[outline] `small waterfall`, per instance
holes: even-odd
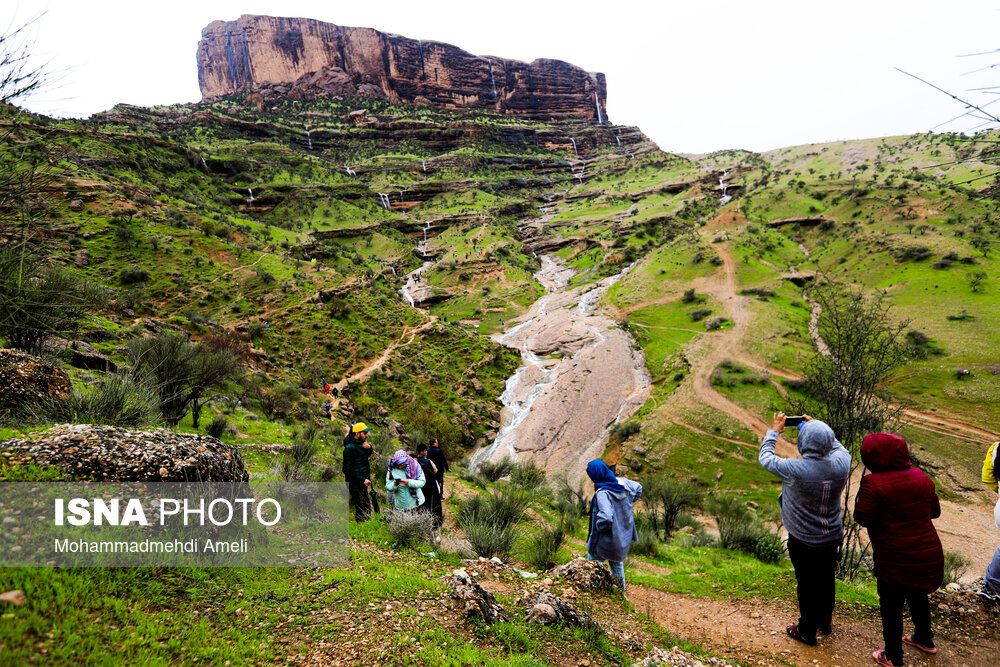
[[[493,98],[493,102],[496,103],[499,101],[498,94],[496,88],[493,69],[491,60],[487,62],[489,62],[489,67],[491,82]]]
[[[423,172],[426,173],[426,161],[421,161],[421,164]]]
[[[422,244],[424,247],[423,253],[426,255],[427,231],[430,226],[430,222],[426,222],[423,231],[423,242]]]
[[[249,197],[249,201],[251,204],[254,200],[254,197],[251,188],[248,188]]]
[[[348,176],[356,177],[356,172],[352,169],[349,167],[345,166],[345,170]]]
[[[616,135],[616,138],[617,144],[620,148],[621,146],[620,136]]]
[[[208,169],[206,161],[204,156],[201,156],[201,161],[205,170],[208,171]]]
[[[307,137],[308,145],[308,149],[312,151],[313,147],[311,140],[310,127],[311,126],[307,125],[305,127],[305,133]]]
[[[603,124],[603,120],[599,103],[598,95],[596,91],[594,91],[595,106],[597,110],[598,120],[598,124]]]
[[[719,180],[721,191],[720,204],[725,204],[732,199],[727,195],[727,191],[728,187],[725,181],[725,179],[728,174],[728,170],[724,169],[721,174]]]
[[[571,137],[571,141],[573,146],[574,152],[577,157],[579,157],[579,155],[575,138]]]
[[[385,193],[378,193],[380,205],[387,210],[391,211],[391,202],[388,195]]]

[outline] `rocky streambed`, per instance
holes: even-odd
[[[650,380],[641,351],[636,349],[630,336],[595,306],[605,291],[628,271],[593,285],[568,287],[574,273],[548,254],[542,258],[542,267],[535,277],[548,290],[511,329],[495,336],[498,341],[520,351],[524,363],[507,382],[503,397],[502,427],[493,443],[477,452],[472,459],[474,464],[507,456],[517,459],[531,458],[551,473],[566,470],[572,482],[583,477],[587,461],[602,456],[611,427],[628,418],[646,402],[650,389]]]

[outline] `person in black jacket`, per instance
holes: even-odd
[[[437,470],[436,477],[439,489],[443,499],[444,477],[444,473],[450,469],[444,453],[440,446],[437,438],[432,438],[428,450],[428,457],[435,465]]]
[[[373,452],[371,445],[366,442],[370,428],[361,421],[352,426],[344,441],[343,470],[350,494],[350,500],[354,504],[356,521],[361,522],[366,521],[371,517],[372,505],[369,493],[372,489],[371,476],[369,460]]]
[[[428,456],[428,449],[427,445],[422,444],[417,447],[415,457],[422,469],[427,480],[424,490],[425,500],[425,506],[430,508],[435,517],[434,522],[435,528],[440,528],[443,522],[443,513],[442,498],[437,477],[438,469],[435,464]]]

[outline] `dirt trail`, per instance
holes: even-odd
[[[387,347],[380,356],[368,364],[361,370],[356,373],[337,382],[334,387],[341,392],[348,383],[357,383],[365,380],[385,363],[396,349],[411,344],[417,335],[429,329],[437,320],[437,316],[432,315],[428,321],[417,327],[405,327],[399,338]],[[401,341],[409,335],[405,343]]]
[[[826,667],[868,667],[874,664],[871,654],[874,649],[882,647],[881,626],[876,618],[868,622],[844,618],[835,612],[833,634],[827,637],[820,635],[818,646],[810,647],[788,638],[783,629],[798,618],[794,605],[756,598],[748,600],[724,600],[671,593],[636,585],[629,585],[628,597],[637,611],[645,613],[659,624],[686,639],[702,645],[723,656],[754,664],[764,665],[787,664],[810,665],[817,664]],[[986,641],[977,645],[953,641],[939,633],[935,640],[940,653],[931,657],[909,647],[904,647],[904,659],[907,665],[965,666],[995,665],[1000,641]],[[907,618],[903,628],[913,629]]]

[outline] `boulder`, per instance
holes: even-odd
[[[250,479],[238,449],[209,436],[176,433],[163,429],[140,431],[101,425],[81,424],[77,425],[59,424],[46,431],[32,433],[24,437],[0,442],[0,463],[19,465],[35,464],[44,467],[55,467],[79,479],[102,481],[169,482],[180,481],[223,482],[244,482]]]
[[[42,407],[48,402],[65,400],[69,395],[71,388],[69,376],[63,371],[51,363],[40,358],[10,349],[0,349],[0,414],[13,415],[30,414],[34,408]]]
[[[75,254],[74,260],[74,264],[79,268],[85,268],[89,265],[91,257],[90,251],[86,249],[82,249]]]
[[[54,354],[65,354],[71,365],[77,368],[107,372],[115,372],[118,368],[115,362],[88,343],[81,341],[71,341],[51,335],[43,344],[44,350]]]
[[[70,202],[69,207],[70,211],[79,212],[84,210],[84,202],[79,199],[75,199]]]
[[[529,611],[526,621],[531,622],[538,622],[544,625],[557,621],[590,629],[601,630],[600,625],[585,612],[576,608],[565,600],[542,591]]]
[[[27,599],[25,593],[21,590],[13,590],[0,593],[0,602],[10,603],[16,606],[19,606],[25,603]]]

